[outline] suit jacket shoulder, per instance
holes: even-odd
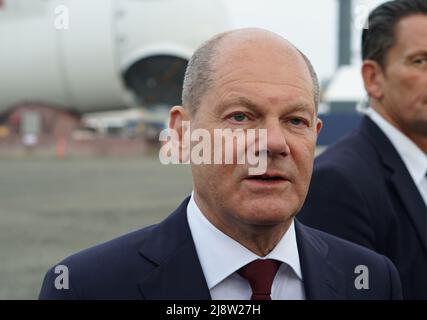
[[[136,231],[130,233],[109,241],[84,250],[74,254],[66,258],[53,267],[46,273],[40,293],[38,298],[45,299],[98,299],[109,298],[110,294],[114,293],[115,298],[125,298],[140,297],[136,284],[141,274],[149,271],[151,266],[144,261],[139,254],[139,249],[144,243],[155,226],[152,226]],[[55,285],[55,280],[59,274],[54,272],[57,266],[65,266],[68,271],[68,288],[58,289]],[[135,292],[129,292],[129,288],[133,288]]]
[[[329,234],[306,226],[297,221],[297,236],[304,281],[311,283],[306,289],[307,298],[312,299],[363,299],[402,299],[400,279],[396,268],[388,258],[364,247]]]
[[[209,299],[210,296],[197,255],[186,218],[186,206],[188,202],[188,197],[170,216],[160,223],[125,235],[75,254],[65,259],[48,271],[46,275],[39,295],[39,299]],[[70,285],[68,289],[58,289],[55,285],[56,274],[54,268],[59,265],[67,266]]]

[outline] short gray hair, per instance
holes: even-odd
[[[318,77],[314,68],[311,62],[305,54],[301,52],[298,48],[295,47],[296,49],[301,55],[306,63],[313,83],[313,89],[314,101],[316,112],[318,111],[318,107],[320,102],[320,87]]]
[[[194,53],[188,63],[183,83],[182,98],[182,105],[189,110],[190,114],[194,115],[200,105],[202,98],[212,86],[214,81],[214,76],[213,59],[216,55],[219,44],[224,37],[234,32],[232,31],[228,31],[219,34],[202,44]],[[317,112],[320,99],[320,91],[318,77],[310,61],[301,51],[296,48],[303,58],[307,66],[312,79],[313,85],[314,104]]]

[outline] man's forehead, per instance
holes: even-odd
[[[268,81],[280,83],[285,79],[305,80],[311,87],[311,77],[306,64],[302,56],[295,47],[280,36],[267,32],[256,32],[256,34],[249,34],[245,33],[241,36],[233,34],[222,40],[222,42],[219,46],[212,64],[216,80],[223,79],[227,79],[232,80],[233,75],[239,79],[251,79],[254,81]]]
[[[264,97],[278,97],[279,101],[295,95],[307,96],[311,101],[316,90],[313,86],[315,81],[305,57],[289,42],[279,35],[263,29],[241,29],[222,34],[213,39],[215,45],[211,47],[211,54],[209,66],[210,77],[211,81],[202,99],[208,99],[218,101],[222,100],[228,93],[236,91],[246,97],[251,90],[250,97],[254,94]]]
[[[427,15],[412,15],[405,18],[401,19],[397,25],[396,30],[396,44],[407,45],[427,45]]]
[[[280,55],[283,59],[287,58],[290,59],[298,57],[299,53],[293,45],[285,39],[278,35],[266,30],[258,29],[245,29],[243,30],[238,30],[229,34],[222,39],[218,45],[217,52],[215,59],[218,64],[231,60],[244,61],[239,59],[244,57],[248,58],[269,55]]]
[[[235,55],[226,57],[225,53],[214,65],[214,88],[224,90],[233,90],[244,87],[249,88],[267,89],[272,88],[274,91],[281,87],[281,90],[288,90],[285,88],[299,88],[307,92],[310,97],[312,96],[313,87],[312,78],[305,62],[298,52],[292,56],[288,56],[282,51],[272,52],[264,48],[260,48],[260,50],[238,51],[234,51]]]

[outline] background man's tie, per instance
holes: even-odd
[[[258,259],[246,265],[238,270],[238,274],[244,278],[249,282],[252,289],[252,293],[251,300],[271,300],[271,289],[274,278],[280,266],[281,262],[275,260],[269,259],[261,260],[263,259]]]

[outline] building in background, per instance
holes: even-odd
[[[338,40],[337,53],[337,69],[323,90],[322,99],[322,103],[327,106],[320,116],[324,124],[318,139],[318,145],[330,145],[346,135],[358,126],[362,116],[358,111],[365,102],[365,92],[361,75],[359,53],[355,48],[353,36],[360,37],[358,33],[366,26],[366,19],[373,3],[369,7],[365,1],[357,0],[338,0],[338,12],[337,16],[338,20],[337,36]],[[355,33],[355,28],[359,32]]]
[[[100,123],[110,116],[98,114],[100,111],[126,109],[144,109],[143,115],[133,111],[115,114],[116,122],[128,126],[140,127],[138,122],[144,122],[149,135],[165,123],[167,111],[172,105],[180,103],[182,83],[187,62],[195,49],[206,39],[219,32],[229,29],[227,11],[221,0],[60,0],[2,0],[0,11],[0,107],[3,132],[7,113],[11,113],[11,108],[18,105],[39,105],[41,110],[48,106],[59,110],[58,115],[67,112],[71,116],[76,113],[84,114],[97,112],[89,118],[100,116]],[[118,130],[111,128],[100,132],[116,134]],[[22,132],[11,129],[8,134]],[[129,115],[134,115],[135,119],[129,120]]]
[[[134,137],[139,134],[151,141],[156,140],[159,131],[164,128],[169,107],[180,103],[181,88],[187,62],[196,47],[212,35],[231,28],[232,23],[225,0],[2,0],[0,8],[0,100],[0,140],[17,133],[5,124],[6,114],[13,106],[38,104],[67,112],[71,115],[80,114],[79,133],[68,137],[104,136],[118,138],[122,144],[124,137]],[[318,141],[321,145],[331,144],[355,127],[361,118],[355,108],[365,99],[360,70],[360,60],[357,47],[364,18],[380,0],[336,0],[337,6],[336,18],[337,24],[336,33],[324,35],[338,38],[337,68],[330,79],[322,79],[322,102],[319,109],[325,124]],[[292,8],[292,1],[283,1],[284,8]],[[85,132],[80,127],[91,123],[101,124],[87,127]],[[249,2],[241,3],[250,7]],[[269,8],[266,2],[266,13]]]

